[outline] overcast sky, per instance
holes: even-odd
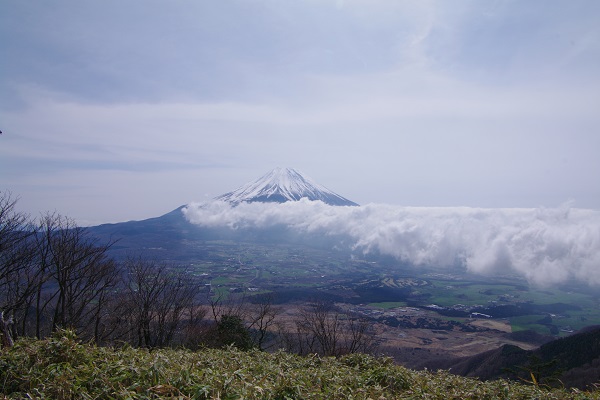
[[[278,166],[296,168],[332,190],[360,204],[379,203],[408,206],[529,207],[557,207],[570,200],[577,207],[600,210],[600,2],[596,0],[482,1],[319,0],[159,1],[146,0],[52,1],[2,0],[0,8],[0,189],[20,197],[19,208],[34,215],[54,210],[88,224],[155,217],[191,201],[202,201],[232,190]]]

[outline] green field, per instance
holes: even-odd
[[[432,304],[468,313],[472,309],[484,310],[512,306],[533,308],[531,313],[519,311],[516,315],[502,315],[510,321],[514,331],[531,329],[546,334],[563,335],[590,325],[600,324],[600,297],[588,288],[574,287],[532,288],[524,278],[516,276],[490,277],[430,268],[413,268],[397,264],[390,260],[364,259],[344,253],[293,245],[242,245],[223,242],[206,243],[206,254],[202,259],[191,261],[190,270],[220,293],[242,290],[251,295],[273,291],[283,302],[301,300],[301,291],[305,290],[307,301],[320,294],[339,302],[351,301],[385,309],[408,306],[426,306]],[[538,323],[545,318],[545,323]]]
[[[378,303],[370,303],[369,305],[371,306],[380,308],[385,309],[391,309],[401,307],[405,307],[407,304],[404,302],[380,302]]]

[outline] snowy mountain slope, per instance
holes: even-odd
[[[238,204],[244,202],[276,202],[280,203],[288,201],[296,201],[302,198],[307,198],[313,201],[320,200],[329,205],[344,206],[356,206],[359,205],[345,198],[318,184],[294,169],[290,168],[276,168],[263,176],[231,192],[222,195],[215,198],[217,200],[226,201],[233,204]]]

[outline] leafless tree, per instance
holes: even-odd
[[[314,354],[319,352],[318,343],[315,335],[310,332],[301,322],[299,318],[292,324],[287,324],[280,321],[276,323],[279,345],[287,352],[302,355]]]
[[[27,242],[32,235],[30,220],[27,215],[16,211],[16,204],[18,199],[14,198],[10,193],[4,192],[0,192],[0,282],[5,280],[16,271],[23,268],[23,258],[27,257],[27,252],[23,252],[23,243]]]
[[[26,336],[32,333],[31,328],[32,322],[30,317],[34,312],[31,306],[35,297],[37,287],[41,278],[36,265],[33,261],[29,255],[21,268],[17,269],[9,276],[0,283],[0,304],[3,304],[2,309],[5,315],[9,316],[13,323],[11,325],[11,332],[14,338],[21,336]],[[34,249],[29,242],[22,245],[32,253],[29,254],[34,254]]]
[[[250,305],[249,310],[249,328],[253,334],[253,339],[257,347],[261,350],[265,350],[266,339],[270,329],[273,328],[276,318],[279,313],[279,309],[274,304],[274,299],[272,295],[268,295],[264,296],[261,296],[258,302]]]
[[[316,341],[319,345],[319,353],[328,356],[333,356],[338,355],[339,348],[338,343],[341,333],[341,316],[337,313],[333,312],[331,304],[323,302],[318,302],[306,307],[301,311],[299,320],[296,322],[298,331],[305,332],[310,336],[313,336]]]
[[[33,234],[29,217],[22,213],[16,211],[17,199],[7,192],[0,192],[0,334],[4,346],[12,346],[12,337],[15,332],[15,316],[24,309],[24,305],[32,290],[29,280],[23,279],[31,276],[31,272],[26,270],[31,266],[32,254],[30,245]]]
[[[195,337],[189,339],[193,348],[199,345],[211,347],[221,347],[231,343],[223,343],[228,341],[228,336],[225,331],[235,326],[241,336],[249,337],[248,329],[244,326],[244,322],[248,314],[247,300],[245,294],[239,295],[218,291],[216,294],[209,290],[206,301],[208,304],[211,320],[202,325],[199,329],[195,329]]]
[[[345,326],[345,333],[343,339],[343,344],[342,351],[345,353],[372,353],[377,346],[377,343],[375,335],[372,329],[372,323],[365,318],[354,316],[348,316]]]
[[[89,328],[93,320],[98,319],[109,289],[116,283],[116,270],[113,262],[107,258],[106,252],[110,245],[100,245],[70,219],[56,214],[43,215],[36,227],[25,215],[15,212],[16,200],[5,194],[0,197],[0,302],[3,318],[9,315],[12,322],[11,333],[18,335],[34,335],[40,338],[56,328],[73,327],[82,337]]]
[[[197,284],[190,282],[188,274],[184,271],[167,267],[167,265],[139,258],[128,258],[125,263],[125,270],[128,274],[125,278],[125,284],[132,325],[135,337],[135,345],[143,347],[162,347],[170,345],[178,328],[182,325],[186,312],[194,308],[199,289]]]
[[[372,352],[374,345],[374,336],[370,330],[370,324],[366,320],[344,314],[335,309],[333,304],[321,301],[317,301],[301,310],[299,316],[295,322],[295,351],[301,354],[316,353],[327,356],[338,356],[349,353],[364,352]]]
[[[227,296],[222,292],[216,294],[211,296],[211,293],[208,294],[208,302],[213,319],[216,325],[218,323],[223,315],[235,316],[237,318],[244,320],[248,312],[248,307],[246,295],[236,296],[233,295]]]
[[[78,226],[71,219],[55,214],[47,214],[41,220],[40,226],[36,234],[39,259],[39,274],[43,277],[38,288],[37,308],[38,336],[40,329],[39,322],[44,314],[51,320],[51,330],[68,327],[75,329],[80,335],[95,336],[89,332],[90,328],[97,325],[108,294],[117,283],[118,271],[116,264],[106,254],[112,243],[99,244],[96,239],[90,237],[85,229]]]
[[[181,343],[187,348],[196,349],[204,343],[204,339],[212,324],[207,322],[205,318],[208,313],[208,309],[204,306],[194,302],[194,304],[189,304],[186,313],[185,323],[183,329],[183,335]]]
[[[220,292],[211,296],[210,292],[207,300],[212,318],[212,324],[201,332],[203,336],[196,340],[208,346],[221,346],[223,337],[218,337],[223,334],[222,328],[220,332],[218,328],[223,326],[224,322],[238,321],[244,326],[236,326],[236,329],[243,329],[248,336],[252,339],[253,346],[265,351],[267,344],[268,332],[273,329],[275,325],[276,318],[280,311],[273,303],[273,297],[269,295],[259,297],[258,301],[252,301],[245,293],[241,295],[237,293],[226,295],[226,293]]]

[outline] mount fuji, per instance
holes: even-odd
[[[276,168],[256,180],[244,185],[233,191],[217,197],[214,199],[225,201],[235,205],[245,202],[272,202],[281,203],[289,201],[297,201],[303,198],[313,201],[321,201],[327,204],[337,206],[358,206],[358,204],[347,199],[320,185],[297,170],[290,168]]]
[[[204,250],[197,244],[217,240],[225,240],[233,242],[290,243],[303,243],[318,247],[332,247],[338,242],[332,237],[318,237],[314,238],[281,228],[261,229],[243,229],[233,230],[227,227],[215,228],[202,227],[188,221],[183,212],[187,205],[183,205],[159,217],[142,220],[100,225],[86,228],[91,235],[103,241],[117,241],[108,252],[117,259],[123,259],[129,254],[142,253],[152,258],[166,260],[189,260],[203,257]],[[254,181],[248,183],[231,192],[216,197],[212,200],[227,202],[233,207],[245,203],[281,203],[298,201],[304,198],[313,201],[320,201],[333,206],[359,206],[351,201],[318,184],[295,169],[289,168],[276,168]]]

